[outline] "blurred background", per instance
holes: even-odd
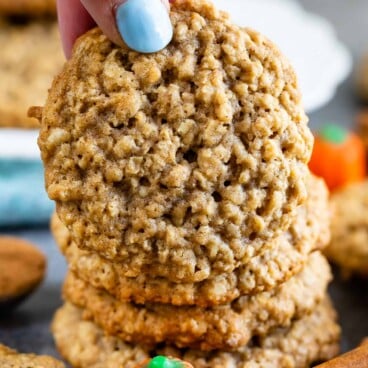
[[[305,9],[324,17],[332,24],[336,33],[337,37],[347,48],[353,60],[353,69],[337,90],[331,101],[316,111],[309,114],[312,128],[317,128],[319,124],[326,122],[335,122],[344,126],[353,127],[355,116],[364,106],[356,93],[356,79],[359,78],[358,65],[362,62],[362,58],[368,53],[368,1],[362,0],[353,0],[349,1],[339,0],[300,0],[299,2]]]
[[[60,303],[60,285],[65,273],[65,262],[57,250],[48,228],[48,221],[54,206],[47,198],[43,186],[43,172],[36,143],[37,135],[37,120],[26,120],[27,106],[42,104],[53,75],[60,69],[64,61],[57,34],[54,15],[48,12],[45,17],[37,17],[25,20],[17,15],[2,20],[0,7],[0,37],[2,52],[0,49],[0,233],[23,237],[35,243],[48,256],[48,275],[42,287],[12,315],[0,321],[0,341],[22,350],[55,354],[48,325],[53,312]],[[237,23],[253,27],[263,32],[276,42],[295,65],[303,91],[305,103],[311,126],[315,131],[323,124],[332,123],[356,130],[356,116],[365,106],[362,100],[366,91],[362,91],[361,81],[368,77],[360,66],[364,54],[368,52],[368,0],[214,0],[218,6],[228,9]],[[360,342],[361,338],[368,335],[368,323],[366,316],[368,297],[367,286],[362,280],[346,283],[336,280],[332,286],[332,294],[339,310],[344,331],[343,349],[351,348]],[[12,96],[12,103],[1,101],[3,95]],[[20,110],[11,115],[9,109]],[[25,118],[13,118],[19,114]]]

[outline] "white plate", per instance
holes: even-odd
[[[321,107],[331,100],[335,93],[337,87],[348,75],[352,67],[352,58],[348,50],[337,40],[333,26],[326,20],[319,16],[305,11],[298,2],[290,0],[212,0],[217,7],[229,12],[234,22],[241,26],[254,28],[264,34],[279,46],[282,51],[289,59],[296,70],[303,95],[304,104],[307,112],[311,112]]]
[[[0,158],[3,159],[16,160],[14,159],[33,160],[40,160],[40,152],[37,143],[38,134],[38,130],[5,129],[1,128],[0,131]]]

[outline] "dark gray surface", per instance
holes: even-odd
[[[60,284],[66,269],[64,261],[57,251],[48,229],[29,230],[25,229],[19,230],[1,229],[0,233],[12,234],[23,237],[39,245],[42,250],[47,254],[49,261],[48,275],[46,281],[40,289],[10,317],[0,316],[0,342],[26,352],[49,353],[56,356],[49,330],[49,323],[56,308],[61,304],[60,295]],[[302,2],[306,8],[321,14],[331,20],[335,25],[340,38],[347,44],[356,59],[361,53],[363,48],[368,48],[367,36],[368,24],[368,0],[303,0]],[[353,280],[345,283],[336,278],[331,287],[331,293],[340,315],[340,319],[343,329],[343,349],[347,350],[357,345],[364,336],[368,336],[368,320],[367,316],[368,296],[368,283],[360,280]],[[339,89],[335,99],[323,109],[310,115],[312,128],[326,122],[335,122],[345,125],[350,125],[359,106],[354,98],[351,77]]]
[[[61,304],[60,290],[61,282],[64,277],[66,269],[65,261],[58,251],[49,231],[46,227],[45,229],[37,229],[11,230],[1,229],[0,233],[2,233],[19,236],[29,240],[38,246],[48,258],[48,267],[46,279],[42,286],[11,315],[0,315],[0,342],[7,345],[25,352],[33,352],[57,356],[50,333],[49,326],[53,313]]]

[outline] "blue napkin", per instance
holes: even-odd
[[[54,208],[54,203],[48,199],[45,189],[44,182],[44,173],[42,164],[40,160],[4,159],[0,159],[0,226],[14,226],[47,224]]]

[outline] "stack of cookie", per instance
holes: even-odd
[[[176,0],[172,6],[173,40],[167,48],[155,54],[143,55],[114,45],[96,28],[78,40],[72,57],[52,86],[43,114],[39,142],[46,171],[46,186],[50,197],[56,201],[57,213],[52,222],[53,233],[71,268],[64,284],[65,305],[57,312],[53,324],[54,338],[61,353],[75,368],[135,367],[158,353],[189,361],[195,368],[308,367],[311,363],[332,358],[338,351],[339,328],[335,321],[335,313],[326,295],[326,288],[331,276],[327,262],[320,252],[329,239],[327,192],[323,182],[310,175],[307,165],[311,152],[312,139],[303,110],[294,72],[289,64],[271,42],[254,31],[237,27],[222,13],[205,0]]]
[[[56,0],[0,0],[0,78],[1,82],[0,95],[0,127],[33,128],[37,128],[39,125],[36,119],[27,118],[27,111],[30,105],[41,104],[45,99],[47,90],[54,76],[61,71],[64,60],[58,33],[56,19]]]

